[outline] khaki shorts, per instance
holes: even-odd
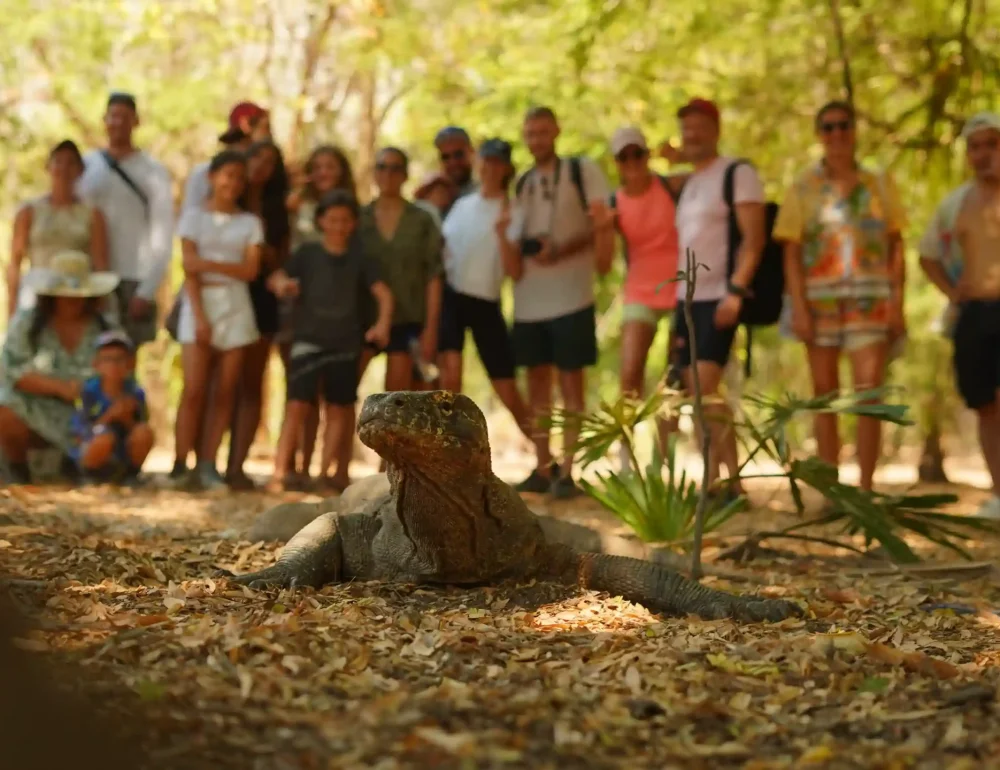
[[[211,347],[220,351],[232,350],[252,344],[260,338],[256,323],[248,287],[244,282],[231,284],[202,286],[201,290],[203,307],[212,331]],[[185,293],[182,300],[178,325],[178,343],[189,344],[196,342],[195,322],[194,315],[189,298]]]
[[[623,308],[622,321],[624,323],[634,322],[643,323],[657,328],[659,324],[664,318],[670,320],[673,310],[655,308],[639,303],[626,303]]]

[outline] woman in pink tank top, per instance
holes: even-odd
[[[624,283],[623,325],[621,337],[621,392],[641,396],[644,392],[645,367],[649,350],[661,320],[668,317],[676,304],[676,284],[666,282],[676,278],[678,267],[678,237],[675,222],[675,203],[686,176],[659,177],[649,167],[650,151],[641,130],[632,127],[618,129],[610,141],[621,183],[611,202],[617,229],[622,238],[627,268]]]

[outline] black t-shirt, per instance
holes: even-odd
[[[299,281],[299,295],[295,303],[293,315],[293,342],[314,345],[325,351],[348,352],[360,352],[366,326],[368,322],[362,301],[363,297],[370,296],[371,287],[380,280],[377,261],[366,257],[357,239],[351,239],[346,252],[338,255],[332,254],[320,243],[315,242],[303,244],[292,255],[283,268],[288,276]]]

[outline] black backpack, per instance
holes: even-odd
[[[676,207],[679,200],[683,187],[676,191],[672,188],[669,179],[665,176],[657,174],[656,177],[663,188],[671,198]],[[626,239],[622,238],[622,242],[623,256],[627,264],[629,259],[628,246]],[[611,209],[615,210],[617,207],[617,192],[612,192],[609,203]],[[617,217],[615,220],[615,228],[621,233]]]
[[[782,313],[785,288],[785,279],[782,243],[773,239],[773,230],[779,207],[774,201],[766,201],[765,206],[765,242],[758,268],[749,287],[753,295],[743,300],[740,320],[747,332],[747,355],[744,369],[746,376],[750,376],[751,364],[752,331],[754,327],[767,327],[778,323]],[[734,194],[734,174],[739,165],[749,164],[748,160],[740,159],[731,163],[726,170],[723,185],[723,198],[729,209],[728,240],[728,276],[732,276],[742,238],[735,211]]]
[[[568,158],[571,181],[576,189],[583,209],[587,211],[588,207],[588,203],[584,185],[580,158],[577,156],[572,156]],[[533,166],[520,176],[515,184],[515,198],[520,198],[521,193],[530,175],[535,167]],[[561,164],[557,168],[561,171]]]

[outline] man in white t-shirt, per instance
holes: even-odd
[[[551,108],[535,107],[526,114],[522,135],[536,163],[517,183],[511,221],[502,248],[514,257],[514,320],[512,342],[518,366],[528,368],[529,405],[536,415],[545,416],[551,409],[554,368],[559,370],[559,382],[565,409],[581,413],[585,407],[585,369],[597,362],[594,296],[595,252],[591,209],[604,209],[610,193],[607,181],[596,163],[586,158],[560,158],[555,151],[560,128]],[[519,491],[550,493],[563,499],[579,492],[572,478],[573,447],[579,434],[570,427],[564,431],[565,461],[560,470],[550,461],[549,435],[536,429],[539,467],[518,487]],[[600,265],[605,273],[611,263]]]
[[[173,206],[170,176],[165,167],[133,144],[132,137],[139,120],[135,98],[130,94],[112,93],[108,100],[104,120],[108,141],[108,148],[92,151],[84,157],[85,171],[77,183],[77,192],[81,198],[102,211],[107,225],[110,268],[121,277],[116,294],[122,325],[136,346],[152,341],[156,335],[157,310],[155,298],[172,256]]]
[[[765,196],[760,179],[752,165],[741,163],[730,170],[735,160],[719,155],[720,115],[715,103],[695,98],[678,111],[683,141],[682,158],[693,165],[694,169],[679,198],[676,216],[679,244],[679,268],[686,271],[686,255],[690,249],[697,264],[691,310],[697,368],[702,394],[709,398],[717,393],[729,358],[742,306],[761,258],[765,242]],[[713,476],[720,460],[727,467],[730,479],[729,498],[743,493],[738,477],[738,455],[729,407],[724,404],[706,405],[706,410],[724,411],[726,419],[713,421],[711,471]],[[686,390],[693,394],[691,342],[685,311],[687,280],[678,283],[678,306],[672,331],[674,364],[680,369]],[[724,183],[728,172],[732,173],[734,213],[741,238],[730,269],[730,209],[724,198]]]

